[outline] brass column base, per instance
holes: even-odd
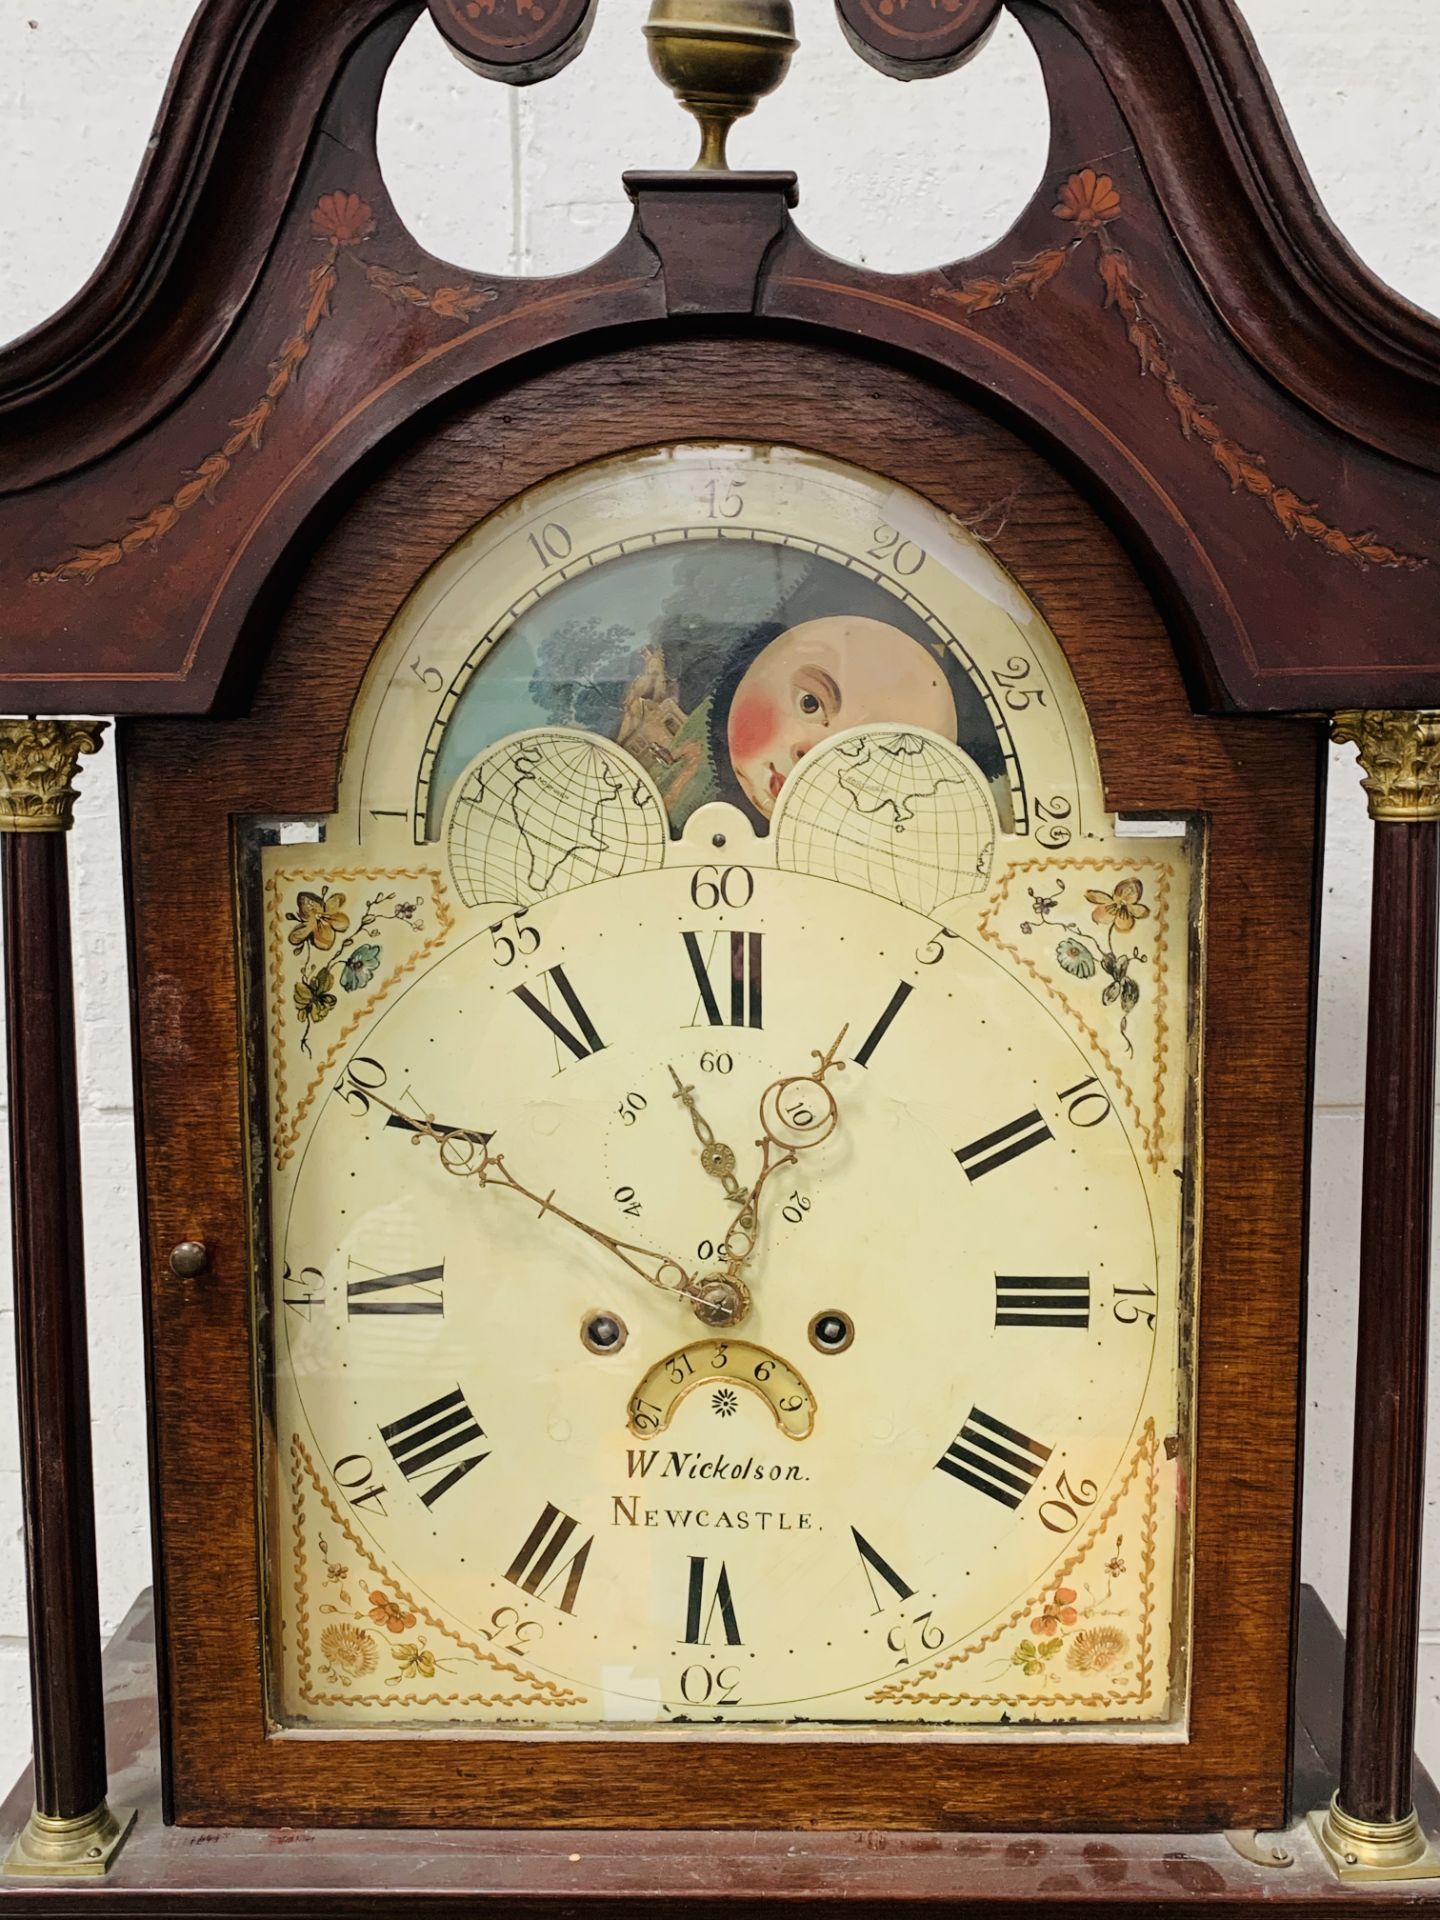
[[[1414,1810],[1402,1821],[1386,1823],[1362,1821],[1343,1812],[1336,1794],[1327,1809],[1309,1813],[1306,1820],[1318,1844],[1339,1879],[1351,1883],[1426,1879],[1440,1877],[1440,1860],[1424,1834]]]
[[[50,1878],[99,1877],[108,1872],[137,1818],[135,1808],[112,1810],[106,1800],[88,1814],[67,1818],[47,1816],[35,1809],[4,1858],[3,1874]]]

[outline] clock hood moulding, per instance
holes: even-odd
[[[1036,200],[1000,244],[975,260],[893,277],[832,261],[804,240],[774,176],[644,176],[632,181],[638,220],[616,249],[583,272],[553,280],[509,280],[441,263],[415,245],[387,199],[375,155],[375,114],[386,68],[420,8],[409,0],[208,0],[181,51],[155,139],[120,233],[90,285],[57,317],[0,356],[0,597],[0,679],[17,711],[201,712],[245,692],[263,649],[261,610],[314,528],[340,508],[414,420],[558,354],[581,357],[708,319],[691,272],[722,222],[755,226],[753,290],[725,286],[707,322],[725,335],[800,330],[895,357],[983,399],[1056,454],[1129,543],[1167,610],[1196,700],[1213,710],[1280,711],[1435,704],[1440,692],[1431,585],[1440,497],[1440,328],[1378,283],[1352,256],[1316,202],[1243,24],[1227,0],[1011,0],[1043,63],[1052,105],[1051,161]],[[995,9],[966,8],[948,60],[974,50]]]

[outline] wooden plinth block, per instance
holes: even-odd
[[[811,1831],[662,1832],[391,1830],[166,1827],[160,1817],[153,1611],[145,1595],[105,1653],[116,1793],[139,1804],[141,1821],[114,1871],[101,1886],[0,1890],[0,1902],[15,1920],[66,1920],[98,1911],[203,1920],[249,1915],[276,1920],[323,1914],[326,1920],[440,1920],[517,1920],[521,1917],[683,1915],[684,1920],[763,1920],[781,1895],[788,1920],[892,1920],[909,1911],[986,1919],[1014,1908],[1090,1920],[1202,1910],[1207,1915],[1322,1913],[1330,1920],[1440,1920],[1440,1882],[1350,1890],[1339,1886],[1302,1821],[1283,1833],[1265,1835]],[[1328,1791],[1338,1764],[1344,1643],[1313,1590],[1302,1590],[1294,1761],[1297,1804],[1317,1804]],[[1440,1801],[1424,1771],[1416,1767],[1416,1805],[1427,1828],[1440,1821]],[[4,1812],[14,1823],[29,1804],[29,1776],[17,1783]]]

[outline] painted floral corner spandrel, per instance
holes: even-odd
[[[375,293],[399,308],[428,311],[446,323],[465,323],[499,296],[496,288],[462,284],[423,288],[416,275],[401,272],[359,251],[376,235],[377,224],[371,207],[352,192],[341,190],[322,195],[310,213],[310,235],[322,253],[306,276],[290,332],[269,364],[267,385],[248,408],[230,422],[230,435],[189,470],[172,493],[149,507],[125,529],[93,545],[79,547],[51,566],[37,568],[30,576],[31,584],[85,583],[136,554],[156,548],[200,501],[213,501],[239,459],[260,453],[278,410],[298,384],[303,366],[342,292],[342,270],[357,275]]]
[[[520,1718],[530,1709],[585,1705],[584,1697],[516,1663],[526,1659],[526,1646],[544,1631],[513,1606],[497,1606],[475,1639],[449,1625],[408,1592],[382,1564],[339,1508],[300,1436],[290,1441],[290,1572],[293,1681],[299,1701],[309,1706],[400,1710],[442,1706],[511,1710]]]
[[[454,921],[439,875],[430,869],[368,870],[347,868],[330,871],[279,869],[266,876],[265,905],[270,961],[269,1010],[272,1068],[272,1149],[277,1167],[284,1166],[294,1152],[304,1120],[325,1077],[349,1037],[396,983],[443,943]]]
[[[1169,1648],[1163,1616],[1156,1617],[1157,1591],[1173,1519],[1171,1443],[1161,1448],[1153,1420],[1148,1420],[1113,1497],[1097,1512],[1095,1482],[1063,1478],[1054,1505],[1084,1528],[1078,1545],[1060,1564],[1045,1585],[971,1643],[930,1666],[907,1674],[868,1695],[875,1703],[900,1703],[933,1711],[978,1707],[1004,1708],[1012,1718],[1061,1718],[1080,1711],[1129,1709],[1134,1717],[1166,1711],[1169,1691]]]
[[[1261,502],[1288,538],[1312,541],[1327,553],[1361,568],[1415,569],[1429,562],[1385,543],[1374,531],[1349,532],[1328,520],[1317,505],[1271,475],[1265,454],[1247,449],[1224,430],[1216,411],[1186,386],[1129,257],[1115,239],[1113,229],[1125,214],[1122,199],[1112,177],[1088,167],[1070,175],[1061,187],[1052,212],[1073,229],[1065,244],[1039,251],[1000,276],[980,276],[938,286],[937,295],[972,320],[1001,307],[1018,295],[1036,301],[1085,247],[1092,247],[1106,310],[1115,310],[1138,363],[1140,376],[1153,381],[1166,398],[1183,438],[1202,448],[1236,493],[1243,491]]]
[[[1002,873],[977,926],[981,936],[1018,963],[1071,1016],[1108,1069],[1139,1134],[1148,1165],[1158,1170],[1171,1150],[1168,1132],[1174,1095],[1168,1085],[1174,1070],[1169,967],[1172,944],[1171,900],[1177,876],[1163,859],[1093,857],[1020,861]]]

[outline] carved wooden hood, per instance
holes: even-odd
[[[808,336],[906,362],[1000,410],[1060,460],[1126,539],[1165,607],[1197,703],[1216,709],[1295,711],[1440,703],[1440,634],[1432,617],[1440,549],[1440,330],[1362,268],[1317,205],[1252,44],[1227,0],[1009,0],[1041,59],[1052,107],[1052,143],[1043,186],[1011,232],[983,256],[890,276],[830,259],[807,242],[789,175],[722,173],[628,175],[636,216],[621,244],[583,272],[544,281],[457,271],[419,248],[388,199],[375,154],[376,110],[387,65],[421,9],[416,0],[208,0],[189,35],[125,223],[93,280],[62,313],[0,356],[0,680],[12,711],[202,712],[243,695],[266,645],[267,611],[313,538],[413,419],[559,355],[584,357],[674,329]],[[428,0],[438,25],[469,64],[512,83],[537,80],[580,51],[596,0],[566,0],[537,21],[517,0]],[[984,41],[1001,0],[974,0],[941,14],[918,0],[838,0],[844,31],[874,63],[903,76],[953,67]]]

